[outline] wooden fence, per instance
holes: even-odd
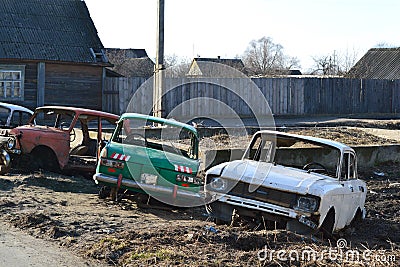
[[[215,79],[198,79],[194,82],[188,78],[170,78],[165,81],[166,88],[171,88],[163,97],[164,115],[174,111],[189,117],[205,115],[220,117],[225,115],[225,109],[221,109],[218,105],[210,104],[210,98],[225,104],[241,117],[250,117],[269,112],[263,106],[266,100],[274,115],[291,115],[295,116],[316,115],[365,114],[396,114],[400,112],[400,80],[369,80],[338,78],[294,78],[252,78],[253,84],[235,78]],[[107,78],[103,99],[103,109],[109,112],[120,114],[133,107],[133,111],[143,113],[150,113],[153,98],[152,93],[152,81],[141,78]],[[180,107],[183,102],[191,101],[189,106]],[[134,100],[130,101],[134,95]]]

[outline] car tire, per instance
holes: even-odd
[[[3,151],[3,153],[0,153],[0,175],[8,174],[11,169],[11,164],[9,156],[7,153],[8,152]],[[8,161],[7,159],[8,157]]]
[[[9,173],[11,169],[11,165],[5,166],[6,165],[1,165],[0,168],[0,175],[3,175]]]
[[[224,220],[223,220],[219,218],[215,218],[215,219],[214,221],[216,225],[230,225],[231,222]]]
[[[30,160],[30,169],[33,171],[37,170],[42,169],[54,172],[60,172],[60,169],[57,158],[55,154],[50,148],[42,146],[39,146],[34,149],[31,153]]]
[[[98,197],[101,199],[105,199],[109,197],[110,197],[111,189],[110,187],[106,186],[102,186],[99,191],[98,193]]]
[[[353,218],[351,223],[350,226],[350,227],[354,227],[354,228],[356,227],[362,222],[363,218],[362,213],[360,209],[357,209],[357,211]]]
[[[214,202],[207,205],[206,204],[206,209],[210,216],[214,218],[214,221],[216,225],[223,225],[225,224],[230,225],[232,221],[232,217],[233,211],[234,210],[233,206],[224,203],[218,202]]]

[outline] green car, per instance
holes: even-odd
[[[199,144],[199,137],[196,128],[184,123],[171,120],[134,113],[125,113],[120,118],[109,143],[102,149],[94,178],[96,183],[105,185],[99,193],[100,197],[108,196],[115,197],[119,189],[125,189],[131,193],[144,194],[170,205],[186,207],[198,206],[204,204],[203,185],[203,179],[200,175]],[[105,188],[112,188],[106,191]]]

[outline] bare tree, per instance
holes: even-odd
[[[335,51],[332,54],[313,57],[314,62],[314,66],[310,74],[318,75],[337,76],[342,76],[346,74],[355,64],[357,62],[358,54],[356,51],[349,52],[347,49],[346,52],[343,53]]]
[[[126,49],[110,48],[106,50],[106,54],[108,58],[110,63],[113,64],[112,70],[126,77],[143,77],[150,78],[153,74],[154,68],[154,64],[152,60],[148,56],[144,49]]]
[[[399,46],[397,45],[392,44],[385,42],[381,42],[377,44],[373,47],[376,48],[396,48]]]
[[[248,47],[243,56],[243,60],[247,71],[250,75],[259,75],[264,76],[268,75],[285,74],[285,72],[292,68],[298,68],[300,67],[298,59],[294,57],[290,57],[284,54],[284,50],[282,45],[273,42],[272,38],[268,37],[263,37],[258,40],[254,40],[250,42]]]
[[[171,54],[173,55],[166,55],[164,58],[165,66],[168,70],[169,75],[173,77],[184,77],[188,72],[190,67],[191,61],[187,58],[183,58],[179,57],[175,54]]]

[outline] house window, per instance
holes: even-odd
[[[0,100],[23,100],[23,92],[24,70],[24,66],[12,66],[0,65]]]

